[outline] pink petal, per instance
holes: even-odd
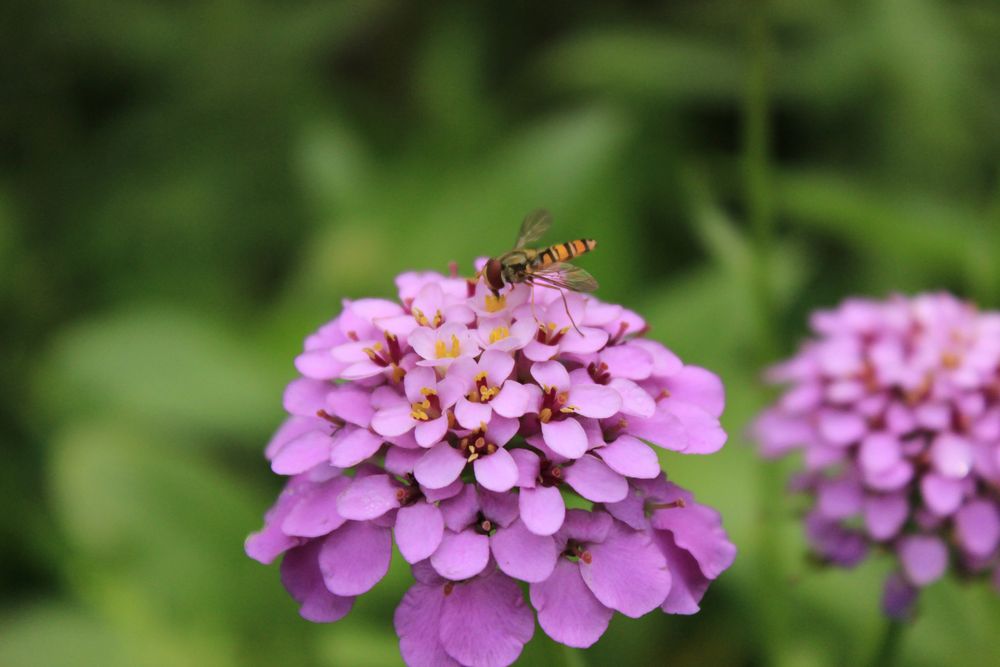
[[[666,560],[671,574],[671,585],[669,593],[661,608],[665,613],[687,615],[697,613],[700,609],[699,604],[710,583],[709,579],[705,577],[696,560],[686,551],[678,547],[671,538],[670,534],[658,531],[654,538]]]
[[[622,403],[621,397],[616,390],[610,387],[595,384],[587,385],[578,384],[569,389],[568,405],[581,415],[593,418],[605,418],[613,416],[620,410]]]
[[[433,420],[418,422],[414,432],[417,443],[422,447],[430,447],[440,442],[444,437],[448,430],[449,424],[447,416],[443,415]]]
[[[296,369],[306,377],[322,380],[330,380],[338,377],[346,365],[335,359],[328,348],[311,351],[305,352],[297,356],[294,361]]]
[[[589,544],[587,548],[591,557],[589,562],[581,558],[579,565],[583,580],[601,603],[632,618],[638,618],[663,604],[671,588],[671,577],[665,558],[648,533],[635,531],[615,522],[605,542]]]
[[[427,451],[414,467],[414,475],[420,484],[432,489],[444,488],[457,479],[466,465],[466,460],[464,456],[446,442],[441,442]]]
[[[401,508],[397,514],[394,532],[397,546],[406,561],[412,564],[430,557],[439,547],[444,534],[444,522],[442,514],[438,507],[432,504],[420,501],[410,506]]]
[[[326,587],[319,567],[318,560],[321,542],[313,541],[303,546],[293,549],[284,556],[280,567],[282,583],[292,596],[300,605],[300,616],[313,622],[334,622],[345,616],[351,610],[354,598],[334,595]]]
[[[404,387],[406,398],[409,403],[414,403],[422,401],[425,397],[423,393],[425,389],[435,390],[437,385],[437,376],[435,372],[432,368],[424,367],[416,367],[409,370],[404,378]]]
[[[271,467],[274,472],[281,475],[295,475],[306,471],[321,463],[328,461],[333,440],[328,432],[316,430],[305,433],[289,442],[279,450],[272,460]]]
[[[470,578],[483,571],[487,564],[489,557],[489,538],[470,530],[464,530],[458,533],[446,531],[438,548],[430,558],[431,565],[444,578],[453,581],[460,581]]]
[[[666,380],[666,386],[673,398],[696,405],[704,410],[714,417],[719,417],[722,413],[725,402],[725,394],[722,382],[715,374],[697,366],[685,366],[680,372]]]
[[[527,528],[532,532],[539,535],[551,535],[557,532],[563,524],[566,513],[566,508],[562,496],[557,488],[539,486],[535,488],[521,488],[519,492],[519,507],[521,518]]]
[[[356,477],[348,488],[341,493],[337,501],[337,512],[346,519],[357,521],[363,521],[373,519],[383,515],[390,510],[399,507],[399,495],[400,488],[388,475],[376,474],[360,478]]]
[[[324,539],[319,555],[319,565],[327,588],[334,594],[344,596],[356,596],[368,591],[386,575],[391,558],[391,535],[388,529],[379,527],[369,522],[350,521]]]
[[[559,346],[549,345],[541,343],[536,340],[532,340],[523,348],[523,353],[526,358],[532,361],[539,362],[547,362],[555,356],[559,351]]]
[[[594,502],[607,502],[611,503],[623,500],[628,495],[628,484],[624,477],[612,470],[594,456],[586,455],[576,460],[571,466],[564,467],[564,479],[572,488],[585,498]]]
[[[557,553],[555,542],[551,536],[539,536],[529,531],[519,519],[508,527],[498,529],[490,539],[492,552],[501,570],[510,576],[528,582],[542,582],[550,576],[556,563]]]
[[[523,385],[513,380],[510,380],[504,383],[500,391],[490,402],[493,411],[504,417],[511,418],[518,418],[522,416],[528,411],[531,395]]]
[[[948,563],[948,555],[946,546],[939,538],[925,535],[915,535],[902,538],[899,543],[898,550],[903,568],[909,580],[917,586],[926,586],[939,578],[943,575]]]
[[[898,439],[893,435],[886,433],[871,433],[862,440],[859,450],[859,462],[864,469],[873,473],[880,473],[892,468],[901,458],[901,451]]]
[[[612,443],[600,448],[595,451],[607,465],[612,470],[624,476],[647,479],[656,478],[660,473],[659,461],[655,452],[648,446],[636,438],[628,435],[624,435],[619,437]]]
[[[560,558],[548,580],[530,585],[530,601],[537,611],[539,624],[549,637],[568,646],[579,648],[588,648],[598,640],[606,630],[614,612],[599,602],[583,581],[577,564]]]
[[[833,445],[849,445],[861,439],[867,431],[867,425],[863,417],[852,412],[830,409],[826,409],[819,413],[818,429],[824,440]]]
[[[453,660],[446,652],[440,641],[440,620],[447,594],[444,583],[429,584],[417,583],[408,590],[396,610],[394,616],[395,631],[400,638],[400,651],[405,662],[410,667],[462,667],[459,663]]]
[[[626,344],[607,348],[600,353],[600,361],[607,364],[609,373],[614,377],[632,380],[644,380],[649,377],[653,369],[653,357],[648,351],[640,347]]]
[[[947,516],[956,510],[961,504],[964,496],[965,488],[963,481],[950,478],[932,472],[924,475],[920,482],[921,494],[925,504],[931,511],[940,516]]]
[[[959,542],[966,552],[976,557],[986,558],[991,555],[1000,543],[1000,513],[993,501],[979,499],[968,503],[955,514],[955,522],[956,534]]]
[[[538,384],[543,387],[553,387],[562,392],[570,387],[570,378],[568,372],[563,364],[557,361],[544,361],[534,363],[531,368],[531,374]]]
[[[572,417],[559,422],[552,421],[541,424],[541,430],[546,445],[554,452],[572,460],[581,457],[588,449],[588,438],[582,426]]]
[[[329,461],[333,465],[340,468],[348,468],[359,464],[371,457],[378,451],[384,441],[383,437],[376,435],[365,429],[360,428],[337,440],[331,450]]]
[[[631,380],[619,378],[613,378],[607,386],[618,392],[622,402],[620,410],[623,414],[649,418],[655,414],[656,404],[653,398],[641,387]]]
[[[301,497],[281,523],[281,530],[289,535],[303,537],[319,537],[327,534],[340,527],[347,520],[337,512],[337,498],[351,483],[351,478],[338,476],[325,482],[314,485],[303,493]]]
[[[479,359],[479,369],[487,373],[487,380],[491,386],[500,386],[510,375],[514,367],[514,358],[508,353],[497,350],[486,350]]]
[[[505,492],[513,488],[517,480],[518,474],[517,465],[508,451],[501,447],[493,453],[476,459],[473,464],[476,479],[484,488],[497,492]]]
[[[476,486],[472,484],[463,484],[460,492],[440,504],[440,509],[443,515],[445,524],[449,530],[456,533],[460,532],[474,522],[480,509],[480,505]]]
[[[972,463],[972,449],[970,443],[963,438],[947,433],[943,433],[936,438],[930,449],[931,459],[936,470],[942,475],[957,479],[965,477],[970,472]]]
[[[397,436],[412,430],[416,423],[411,415],[412,407],[403,403],[392,407],[379,410],[374,413],[371,422],[371,426],[374,431],[384,436]]]
[[[326,403],[328,411],[338,417],[363,428],[369,427],[374,411],[371,403],[371,396],[369,392],[343,386],[327,396]]]
[[[440,621],[439,638],[447,653],[460,663],[477,667],[505,667],[516,661],[524,646],[534,634],[534,619],[520,588],[514,581],[498,571],[493,574],[454,586],[451,594],[447,596]]]
[[[896,535],[902,527],[909,513],[909,504],[905,496],[900,494],[892,494],[888,495],[870,495],[865,498],[864,509],[865,524],[870,535],[875,539],[881,541],[890,539]]]
[[[462,427],[472,430],[479,428],[481,424],[488,423],[492,415],[492,409],[489,404],[478,403],[474,403],[463,397],[458,400],[455,409],[455,418]]]
[[[540,460],[537,454],[527,449],[517,448],[518,449],[509,450],[518,468],[518,479],[516,485],[523,488],[534,488],[540,471]]]

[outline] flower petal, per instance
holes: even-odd
[[[620,378],[614,378],[607,385],[619,393],[622,401],[621,410],[624,414],[647,418],[653,416],[657,407],[653,398],[641,387],[631,380]]]
[[[301,497],[281,523],[281,530],[289,535],[309,538],[323,536],[340,527],[347,520],[337,512],[337,497],[351,484],[351,478],[339,476],[325,482],[313,485],[303,493]]]
[[[506,492],[515,486],[518,476],[518,468],[513,458],[507,450],[501,447],[493,453],[476,459],[473,464],[476,479],[484,488],[497,492]]]
[[[606,465],[595,457],[590,455],[585,455],[578,459],[570,466],[564,467],[564,479],[572,488],[585,498],[594,502],[606,502],[613,503],[623,500],[628,494],[628,484],[624,477],[612,470]]]
[[[335,595],[326,588],[318,562],[319,553],[321,545],[321,541],[312,541],[305,545],[291,550],[285,554],[280,567],[281,581],[291,595],[300,605],[300,615],[307,620],[320,623],[337,621],[342,618],[351,610],[354,598]]]
[[[518,418],[522,416],[528,411],[531,395],[523,385],[513,380],[509,380],[502,385],[500,392],[489,402],[492,410],[503,417],[512,418]]]
[[[621,397],[615,389],[597,384],[578,384],[569,389],[568,396],[568,404],[578,413],[587,417],[596,418],[607,418],[615,414],[620,410],[622,403]]]
[[[541,424],[541,430],[545,443],[553,452],[571,459],[579,458],[588,450],[588,438],[581,424],[572,417],[558,422],[552,421]]]
[[[359,464],[374,455],[379,449],[384,441],[383,437],[372,433],[365,428],[359,428],[336,441],[330,452],[329,462],[333,465],[340,468],[348,468]]]
[[[441,442],[448,430],[449,424],[447,416],[443,415],[433,420],[419,422],[415,429],[415,437],[418,444],[422,447],[430,447],[439,442]]]
[[[400,639],[400,651],[407,667],[461,667],[461,665],[450,657],[439,640],[441,616],[447,594],[444,583],[429,584],[415,583],[405,594],[394,614],[394,624],[395,630]]]
[[[586,545],[591,559],[581,558],[579,565],[583,580],[601,603],[632,618],[638,618],[663,604],[671,588],[671,576],[664,556],[653,542],[649,533],[634,531],[617,522],[612,527],[605,541]]]
[[[524,646],[534,634],[534,619],[519,586],[510,578],[499,572],[490,575],[457,585],[446,598],[440,622],[439,638],[447,653],[460,663],[480,667],[505,667],[516,661]]]
[[[542,582],[550,576],[556,563],[557,553],[555,543],[551,536],[540,536],[533,533],[526,528],[522,521],[518,520],[507,527],[498,529],[490,538],[491,550],[501,570],[510,576],[528,582]]]
[[[410,405],[404,404],[400,404],[376,411],[372,416],[371,427],[375,432],[384,436],[396,436],[407,432],[414,428],[416,422],[411,415],[412,409]]]
[[[481,424],[490,422],[492,414],[492,409],[490,404],[478,403],[474,403],[463,397],[458,400],[455,409],[455,417],[459,424],[464,428],[474,430],[478,428]]]
[[[442,441],[427,451],[414,467],[414,475],[421,485],[433,489],[444,488],[457,479],[465,467],[466,463],[466,458],[454,448]]]
[[[355,478],[347,489],[341,493],[337,500],[337,510],[343,518],[355,521],[362,521],[374,519],[399,506],[399,494],[400,488],[389,475],[381,474],[375,474],[360,478]]]
[[[350,521],[324,539],[318,559],[326,587],[335,594],[343,596],[356,596],[368,591],[386,575],[391,558],[391,535],[389,530],[365,521]]]
[[[904,571],[908,578],[914,585],[922,587],[928,585],[942,576],[947,566],[948,560],[947,549],[943,541],[939,538],[927,535],[910,535],[901,539],[898,546],[898,552]]]
[[[313,430],[300,435],[288,443],[277,452],[271,462],[271,467],[274,472],[281,475],[295,475],[306,471],[321,463],[328,461],[333,440],[329,433],[321,430]]]
[[[666,380],[666,386],[673,398],[696,405],[704,410],[714,417],[719,417],[722,413],[725,403],[725,394],[723,385],[718,376],[703,368],[696,366],[685,366],[681,371]]]
[[[985,558],[992,554],[1000,542],[1000,515],[994,502],[986,500],[978,499],[965,504],[955,515],[955,525],[957,538],[964,550],[973,556]]]
[[[648,446],[636,438],[628,435],[622,435],[613,442],[595,451],[607,465],[612,470],[624,476],[647,479],[656,478],[660,473],[659,459],[654,451]]]
[[[397,514],[394,532],[397,546],[406,561],[412,564],[430,557],[440,545],[444,532],[444,520],[440,510],[436,505],[421,501],[410,506],[402,507]]]
[[[566,513],[566,507],[561,494],[557,488],[539,486],[534,488],[521,488],[519,492],[519,509],[522,520],[530,531],[539,535],[551,535],[557,532],[563,524]]]
[[[473,577],[485,569],[489,559],[489,538],[470,530],[464,530],[459,532],[446,531],[438,548],[430,558],[431,565],[444,578],[453,581],[461,581]]]
[[[551,576],[547,580],[530,585],[530,599],[538,614],[538,620],[544,632],[553,639],[568,646],[579,648],[587,648],[594,644],[605,632],[614,612],[599,602],[590,590],[584,583],[577,565],[565,559],[559,559]]]
[[[570,379],[569,374],[564,365],[557,361],[541,361],[533,364],[530,371],[532,376],[538,384],[543,387],[550,387],[554,388],[558,391],[564,391],[570,388]]]

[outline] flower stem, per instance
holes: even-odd
[[[564,664],[568,667],[587,667],[583,657],[582,651],[566,645],[560,644],[562,651]]]
[[[771,142],[769,84],[769,72],[771,65],[771,42],[769,33],[767,0],[746,3],[749,14],[747,22],[748,71],[742,111],[743,125],[743,182],[746,213],[751,229],[755,259],[751,278],[754,302],[756,345],[755,366],[774,362],[780,348],[775,325],[777,314],[772,292],[771,268],[775,231],[770,146]],[[789,615],[788,596],[781,594],[788,589],[782,580],[783,547],[779,530],[780,510],[783,506],[782,483],[779,469],[771,462],[761,459],[757,466],[757,512],[759,524],[756,543],[759,595],[771,601],[761,609],[763,660],[769,664],[780,664],[780,648],[785,645]]]
[[[883,634],[872,660],[869,664],[873,667],[892,667],[897,661],[900,653],[901,643],[901,639],[904,627],[904,622],[896,619],[889,619],[886,624]]]

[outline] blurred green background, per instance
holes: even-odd
[[[508,249],[523,213],[542,205],[556,213],[552,241],[591,235],[602,247],[582,263],[602,281],[601,295],[648,315],[656,338],[726,379],[730,444],[712,457],[662,456],[669,475],[721,510],[741,556],[710,590],[697,617],[616,618],[602,642],[587,652],[566,654],[538,631],[522,656],[525,665],[854,665],[873,653],[882,625],[877,600],[889,561],[875,557],[853,572],[827,571],[809,562],[796,520],[801,504],[781,492],[790,463],[761,467],[743,434],[747,421],[771,396],[758,385],[759,367],[794,349],[809,310],[851,294],[947,288],[996,308],[1000,285],[1000,9],[993,0],[743,1],[481,3],[69,0],[9,0],[0,11],[0,384],[0,502],[0,666],[138,666],[314,665],[376,667],[400,664],[390,616],[410,577],[403,562],[338,625],[312,625],[299,618],[276,573],[246,558],[241,547],[280,488],[261,451],[281,415],[281,393],[304,335],[335,314],[344,296],[391,295],[394,274],[409,268],[438,268]],[[902,642],[907,665],[1000,663],[1000,600],[989,587],[947,581],[926,591],[919,618]]]

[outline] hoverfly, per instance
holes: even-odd
[[[569,309],[563,289],[586,293],[595,291],[598,286],[596,279],[584,269],[568,263],[570,259],[593,250],[596,246],[596,241],[591,239],[579,239],[536,249],[525,247],[541,238],[553,223],[549,211],[538,209],[524,217],[514,249],[498,257],[489,259],[482,271],[487,287],[497,296],[505,285],[523,283],[559,289],[568,315]]]

